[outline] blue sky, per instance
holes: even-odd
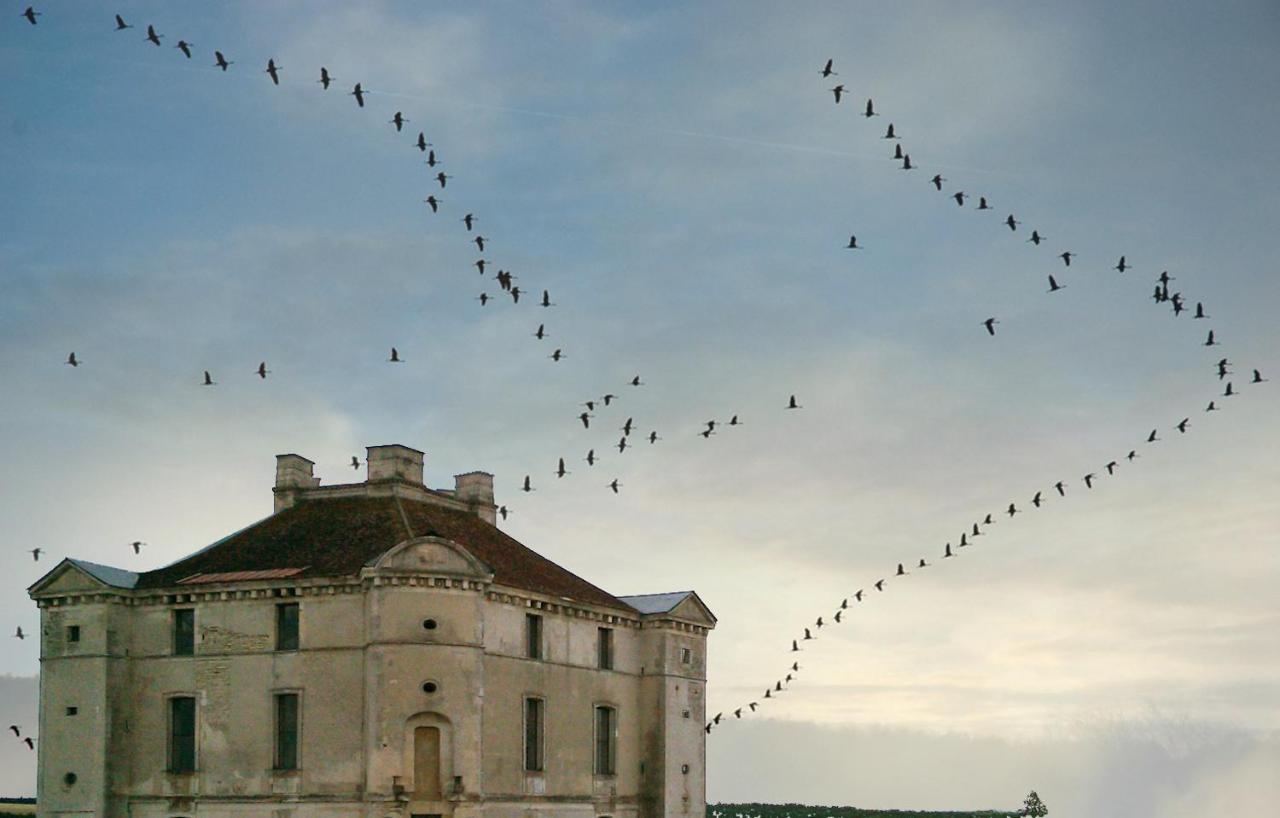
[[[812,650],[809,675],[768,713],[776,731],[894,729],[922,753],[944,752],[946,735],[1041,746],[1045,772],[1086,745],[1094,727],[1160,714],[1274,748],[1280,672],[1273,587],[1279,578],[1275,385],[1244,386],[1252,366],[1278,377],[1273,234],[1280,208],[1274,147],[1280,139],[1280,10],[1261,3],[671,4],[126,4],[100,11],[49,1],[36,28],[15,15],[0,25],[0,249],[0,370],[6,382],[0,432],[11,466],[0,498],[5,570],[15,580],[0,615],[33,631],[37,615],[20,590],[41,574],[26,547],[139,569],[166,563],[270,512],[272,455],[293,450],[312,458],[326,483],[350,480],[349,457],[378,442],[424,448],[433,485],[476,467],[495,472],[513,535],[617,594],[696,588],[721,618],[711,644],[712,707],[735,707],[777,676],[793,633],[902,561],[934,556],[971,521],[1067,479],[1069,498],[993,528],[983,550],[902,583]],[[826,800],[892,806],[992,805],[994,787],[967,777],[930,786],[831,789]],[[460,216],[476,212],[491,264],[515,271],[523,289],[550,289],[556,308],[474,301],[483,289]],[[711,796],[752,797],[762,786],[736,756],[711,741]],[[664,440],[587,468],[586,448],[608,449],[628,415]],[[1160,270],[1212,319],[1175,318],[1147,297]],[[1079,478],[1138,446],[1154,426],[1165,440],[1090,493]],[[1200,410],[1220,390],[1211,363],[1225,353],[1245,394],[1211,417]],[[422,128],[454,178],[440,192],[411,142]],[[624,399],[583,434],[576,404],[609,391]],[[0,656],[0,673],[35,674],[34,639]],[[881,135],[891,120],[920,171],[899,172]],[[853,98],[836,107],[818,69],[831,56]],[[746,425],[702,441],[702,421],[736,413]],[[1197,809],[1213,801],[1243,770],[1206,779]],[[990,214],[945,198],[957,189],[991,199]],[[803,789],[770,784],[769,798],[803,800]],[[268,56],[284,66],[278,89],[261,73]],[[357,80],[371,93],[363,110],[346,94]],[[167,36],[161,49],[142,41],[148,22]],[[236,62],[225,75],[212,67],[214,47]],[[1125,757],[1144,770],[1168,771],[1137,751]],[[196,45],[189,63],[171,46],[182,36]],[[397,109],[412,121],[399,136],[387,121]],[[327,93],[315,81],[322,64],[337,78]],[[420,201],[433,191],[445,201],[434,217]],[[531,497],[515,491],[525,473],[540,487]],[[1011,211],[1024,223],[1015,234],[998,224]],[[1039,249],[1024,241],[1033,226],[1049,238]],[[762,753],[776,734],[750,728]],[[857,116],[868,95],[884,116]],[[139,28],[112,31],[115,10]],[[1200,346],[1211,325],[1224,346]],[[574,474],[551,476],[560,455]],[[1068,287],[1047,295],[1050,272]],[[781,410],[795,392],[805,411]],[[1053,256],[1078,252],[1070,271]],[[979,324],[1000,317],[994,340]],[[851,232],[866,250],[842,250]],[[394,344],[407,363],[384,362]]]

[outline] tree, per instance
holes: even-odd
[[[1041,818],[1048,815],[1048,810],[1035,791],[1031,791],[1024,801],[1023,808],[1016,814],[1030,818]]]

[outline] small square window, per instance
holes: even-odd
[[[66,631],[67,635],[67,642],[80,642],[80,625],[72,625],[67,627]]]
[[[68,706],[65,711],[67,716],[74,716],[78,714],[78,707],[74,706]]]

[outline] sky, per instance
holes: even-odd
[[[730,721],[707,739],[712,800],[767,799],[906,808],[1015,807],[1033,787],[1065,814],[1122,815],[1138,796],[1153,817],[1245,809],[1264,796],[1280,738],[1280,527],[1277,383],[1249,384],[1252,369],[1279,378],[1274,226],[1280,218],[1280,9],[1270,2],[1085,3],[912,3],[124,3],[103,11],[51,0],[33,28],[12,7],[0,30],[0,368],[0,439],[10,465],[0,485],[0,568],[9,579],[0,621],[35,633],[39,616],[23,590],[65,554],[139,571],[168,563],[270,513],[275,454],[304,454],[326,484],[353,480],[349,459],[371,444],[402,443],[425,451],[429,485],[476,468],[493,472],[511,535],[617,595],[695,589],[720,619],[709,641],[709,706],[724,713],[757,698],[791,664],[790,641],[861,587],[871,596],[804,648],[801,678],[754,720]],[[480,257],[460,219],[471,211],[491,266],[514,271],[526,296],[516,305],[471,265]],[[36,639],[7,640],[0,671],[19,679],[38,673]],[[1149,298],[1160,272],[1210,318],[1195,320]],[[999,520],[957,559],[942,560],[943,546],[990,512]],[[412,143],[422,129],[450,177],[442,191]],[[662,440],[612,451],[627,418]],[[902,172],[883,133],[891,121],[918,170]],[[608,393],[621,397],[582,430],[579,404]],[[1213,363],[1226,355],[1238,396],[1225,399]],[[13,765],[12,792],[32,782],[30,760]],[[989,198],[990,212],[948,198],[957,191]],[[269,56],[283,68],[278,88],[262,73]],[[699,438],[707,419],[743,421]],[[872,591],[902,561],[911,574]],[[143,40],[148,22],[166,37],[158,49]],[[364,109],[348,94],[356,80],[369,92]],[[234,62],[225,74],[213,67],[213,48]],[[316,82],[321,64],[336,78],[327,92]],[[114,32],[116,10],[137,28]]]

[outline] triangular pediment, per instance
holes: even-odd
[[[74,593],[92,592],[123,587],[119,585],[113,585],[94,575],[88,567],[74,560],[64,559],[27,589],[31,597],[59,595]]]
[[[428,536],[411,539],[397,545],[378,557],[372,564],[373,569],[386,572],[428,574],[467,577],[490,582],[493,577],[492,569],[456,542],[435,536]]]
[[[708,627],[714,627],[717,621],[715,616],[695,592],[690,593],[665,616],[695,623]]]

